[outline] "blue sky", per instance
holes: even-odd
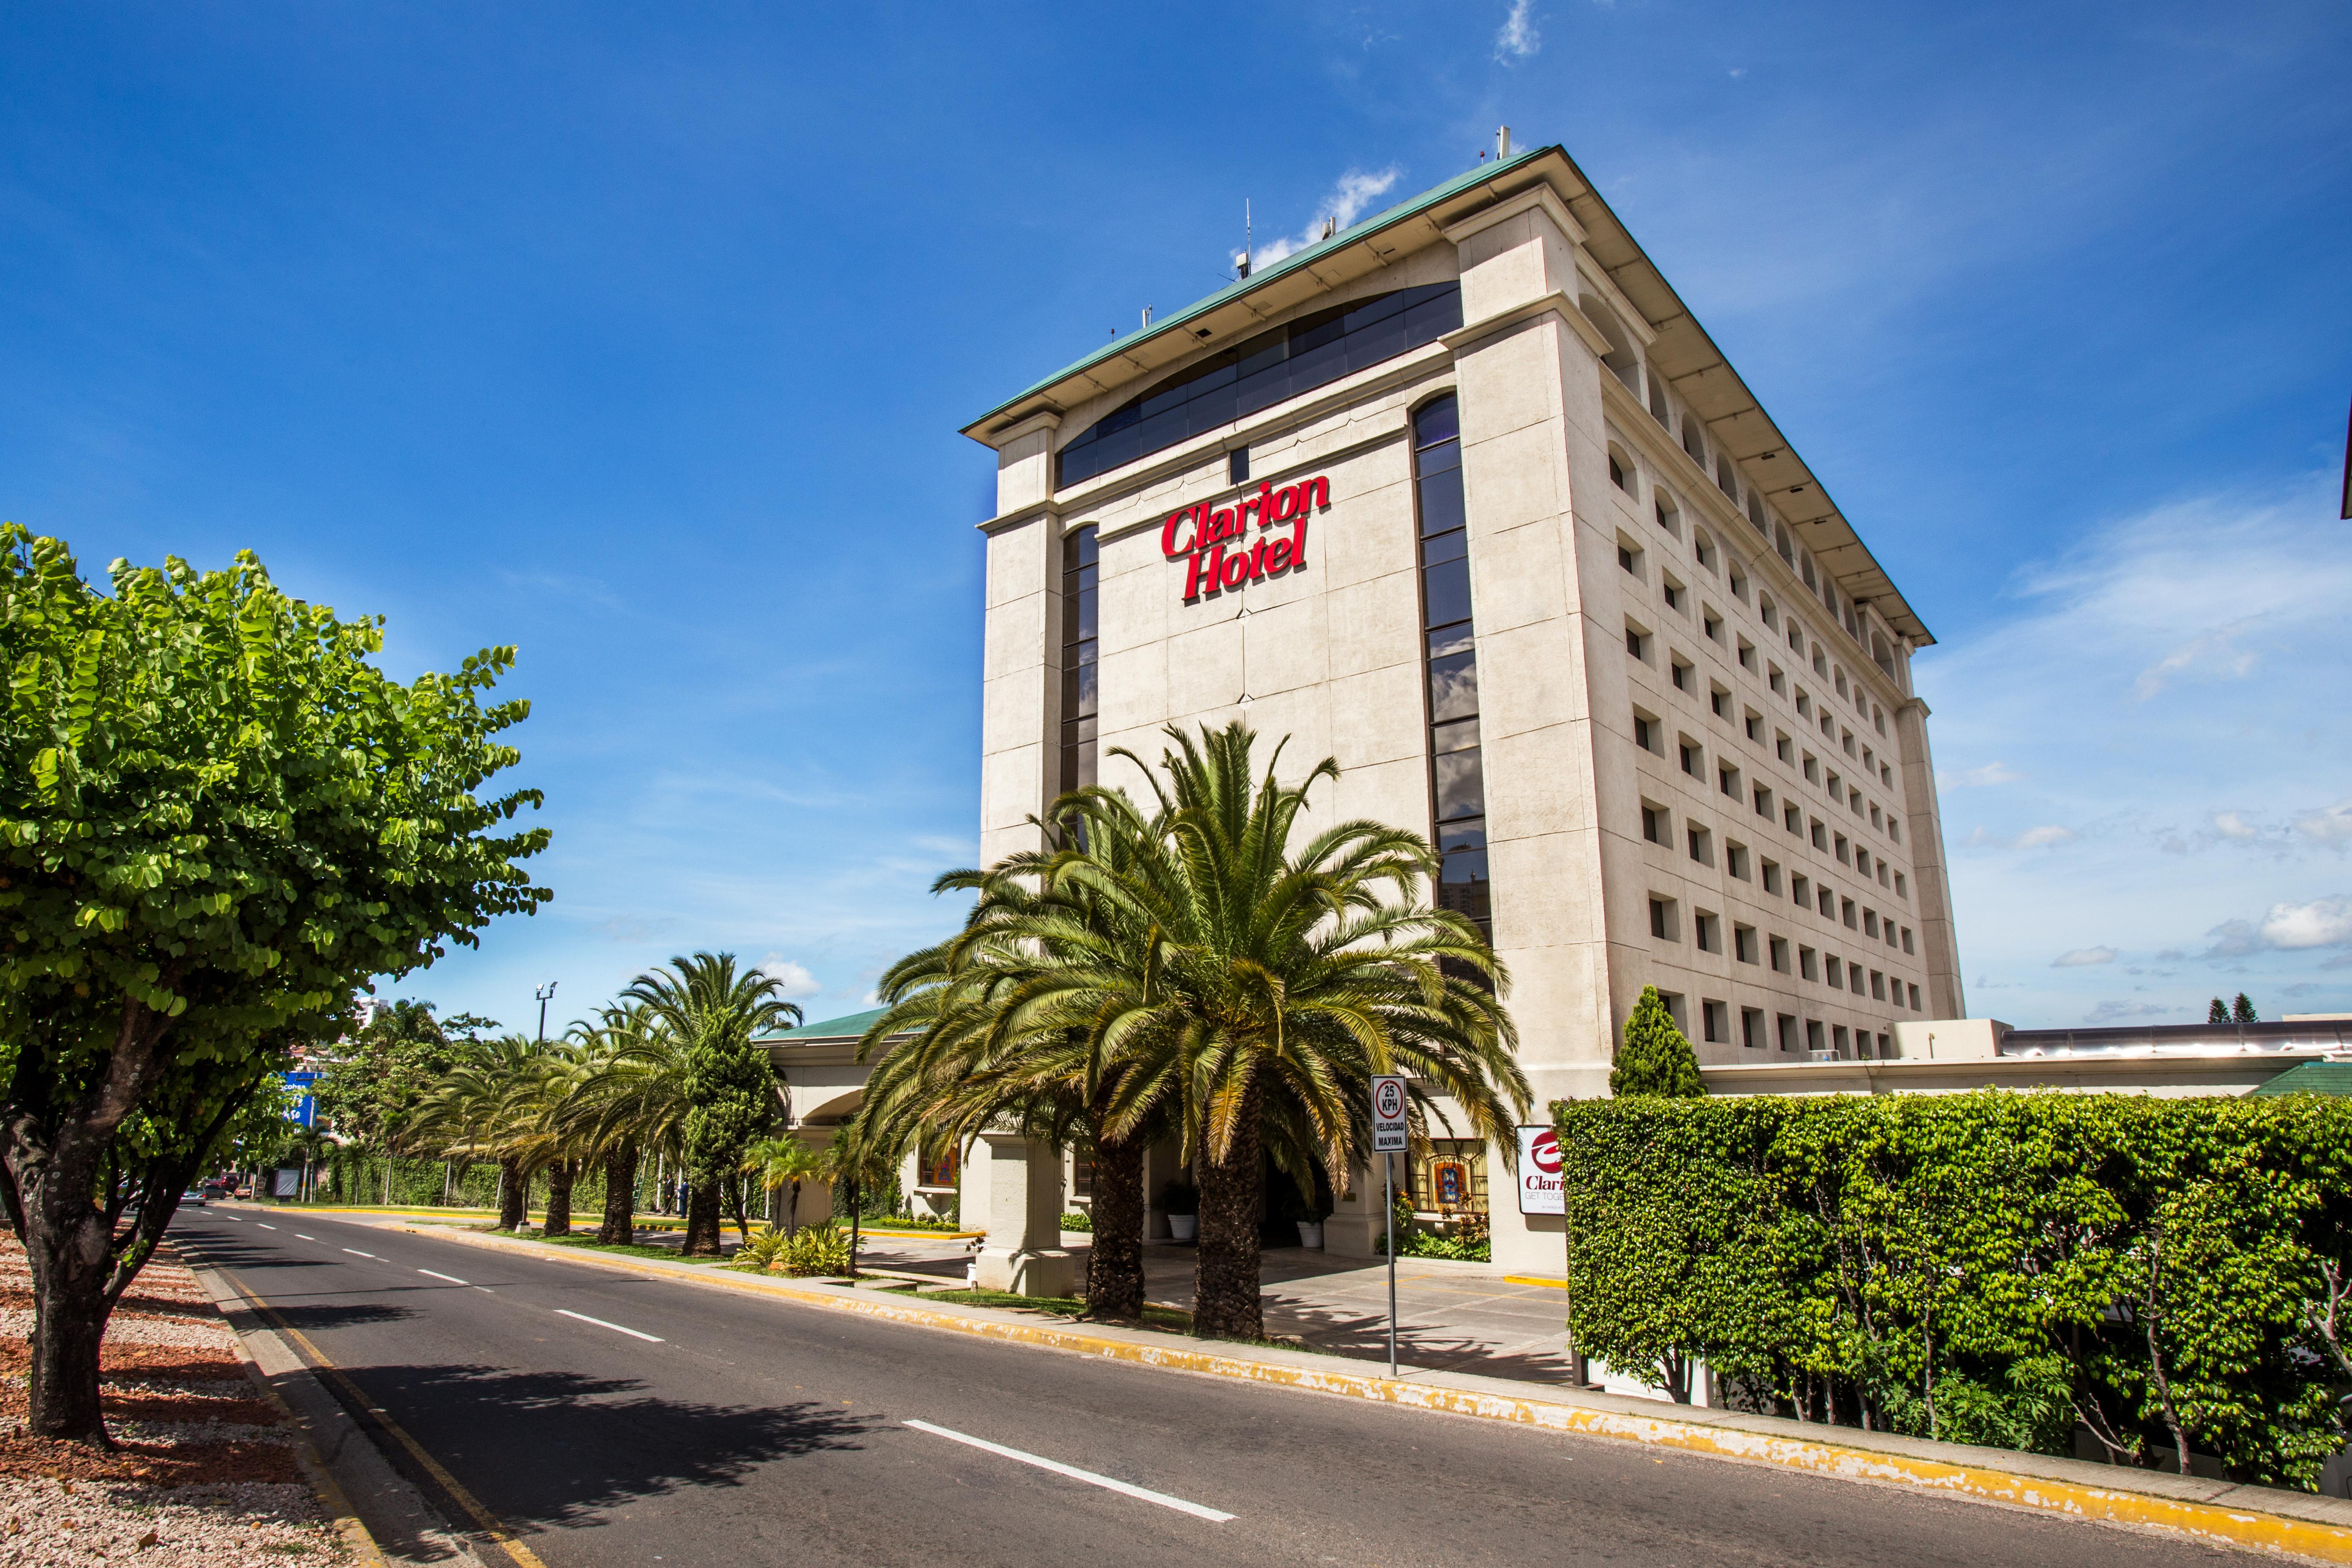
[[[2352,549],[2333,501],[2352,383],[2352,16],[2339,4],[1892,7],[1457,3],[1153,7],[768,6],[13,5],[0,23],[0,514],[71,541],[87,564],[257,550],[291,592],[390,620],[387,665],[404,676],[497,641],[520,644],[525,780],[547,790],[554,905],[395,988],[520,1024],[547,978],[567,1018],[672,952],[725,947],[788,974],[813,1018],[856,1009],[883,965],[953,921],[927,885],[975,852],[980,545],[992,464],[956,426],[1156,307],[1164,313],[1220,286],[1249,200],[1262,243],[1457,174],[1507,121],[1520,145],[1564,142],[1730,354],[1941,639],[1916,665],[1937,751],[1970,1010],[2031,1025],[2190,1016],[2214,991],[2249,990],[2266,1013],[2352,1007],[2352,734],[2344,722]]]

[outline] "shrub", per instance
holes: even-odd
[[[847,1232],[830,1221],[801,1226],[799,1230],[789,1235],[779,1252],[778,1262],[785,1274],[803,1278],[848,1275],[852,1266],[850,1238]]]
[[[2179,1466],[2180,1449],[2216,1455],[2234,1479],[2310,1488],[2346,1438],[2332,1384],[2352,1382],[2340,1323],[2352,1269],[2352,1102],[2310,1095],[2227,1100],[1988,1091],[1972,1095],[1562,1101],[1553,1107],[1564,1154],[1570,1322],[1579,1350],[1686,1398],[1699,1360],[1769,1410],[1929,1436],[2064,1454],[2080,1423],[2120,1462]]]
[[[738,1250],[730,1265],[736,1268],[763,1271],[774,1265],[786,1250],[791,1239],[790,1234],[762,1226],[750,1237]]]
[[[1094,1227],[1090,1214],[1086,1211],[1073,1210],[1062,1214],[1059,1227],[1062,1231],[1076,1233],[1090,1233]]]

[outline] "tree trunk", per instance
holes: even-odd
[[[517,1160],[505,1160],[500,1163],[501,1178],[499,1218],[495,1228],[509,1231],[520,1230],[526,1217],[529,1181]]]
[[[549,1192],[541,1233],[543,1237],[562,1237],[571,1235],[572,1193],[576,1172],[575,1163],[568,1159],[558,1162],[549,1169]]]
[[[722,1201],[721,1182],[715,1177],[698,1173],[689,1174],[689,1189],[687,1208],[687,1225],[682,1252],[684,1256],[715,1258],[723,1256],[721,1241]]]
[[[1200,1205],[1193,1332],[1202,1337],[1258,1340],[1264,1337],[1261,1295],[1259,1232],[1265,1183],[1259,1116],[1264,1089],[1255,1081],[1244,1095],[1234,1136],[1223,1159],[1213,1161],[1203,1152],[1199,1169]]]
[[[746,1194],[749,1183],[739,1174],[730,1176],[727,1179],[727,1189],[730,1205],[739,1231],[739,1244],[748,1243],[749,1233]]]
[[[604,1161],[605,1189],[602,1220],[595,1239],[605,1245],[626,1244],[634,1240],[634,1205],[638,1154],[635,1142],[632,1139],[607,1154]]]
[[[1144,1144],[1140,1139],[1116,1143],[1097,1142],[1094,1156],[1093,1237],[1089,1254],[1087,1317],[1136,1319],[1142,1317],[1145,1293],[1142,1236],[1145,1210],[1143,1189]]]

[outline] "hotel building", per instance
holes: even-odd
[[[1032,815],[1079,783],[1141,787],[1108,749],[1160,756],[1163,727],[1245,721],[1298,771],[1330,754],[1342,773],[1312,798],[1323,820],[1362,816],[1423,829],[1444,851],[1439,899],[1485,929],[1507,968],[1523,1064],[1538,1100],[1606,1094],[1614,1042],[1645,985],[1659,988],[1706,1065],[1889,1058],[1897,1024],[1964,1014],[1926,721],[1909,660],[1931,636],[1816,476],[1573,161],[1554,145],[1486,163],[1130,333],[1003,402],[965,428],[998,458],[997,513],[987,521],[982,860],[1034,847]],[[1498,1265],[1556,1269],[1559,1220],[1518,1214],[1506,1152],[1446,1139],[1412,1164],[1416,1204],[1488,1207]],[[1329,1247],[1369,1256],[1381,1205],[1379,1172],[1339,1173]],[[967,1219],[987,1214],[979,1160],[961,1176]],[[842,1056],[805,1030],[802,1060]]]

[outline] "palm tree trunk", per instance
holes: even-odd
[[[1199,1172],[1200,1207],[1193,1332],[1200,1337],[1263,1339],[1259,1230],[1265,1184],[1259,1117],[1264,1090],[1254,1081],[1245,1094],[1233,1141],[1222,1160],[1212,1161],[1203,1152]]]
[[[749,1242],[746,1194],[749,1184],[740,1174],[728,1177],[727,1188],[731,1208],[739,1232],[739,1244]]]
[[[1140,1139],[1116,1143],[1097,1142],[1095,1149],[1093,1220],[1094,1226],[1087,1275],[1087,1317],[1136,1319],[1142,1316],[1145,1290],[1142,1237],[1145,1210],[1143,1189],[1144,1144]]]
[[[508,1231],[519,1230],[525,1220],[528,1182],[519,1161],[509,1159],[500,1162],[501,1181],[499,1216],[496,1228]]]
[[[595,1240],[607,1245],[630,1243],[634,1237],[634,1205],[638,1151],[633,1139],[606,1154],[604,1164],[605,1189],[602,1218]]]
[[[722,1196],[720,1181],[709,1173],[690,1172],[686,1231],[682,1252],[684,1256],[717,1258],[722,1255],[721,1235]]]
[[[576,1173],[576,1163],[566,1158],[550,1167],[548,1201],[541,1234],[545,1237],[569,1236],[571,1231],[572,1193]]]

